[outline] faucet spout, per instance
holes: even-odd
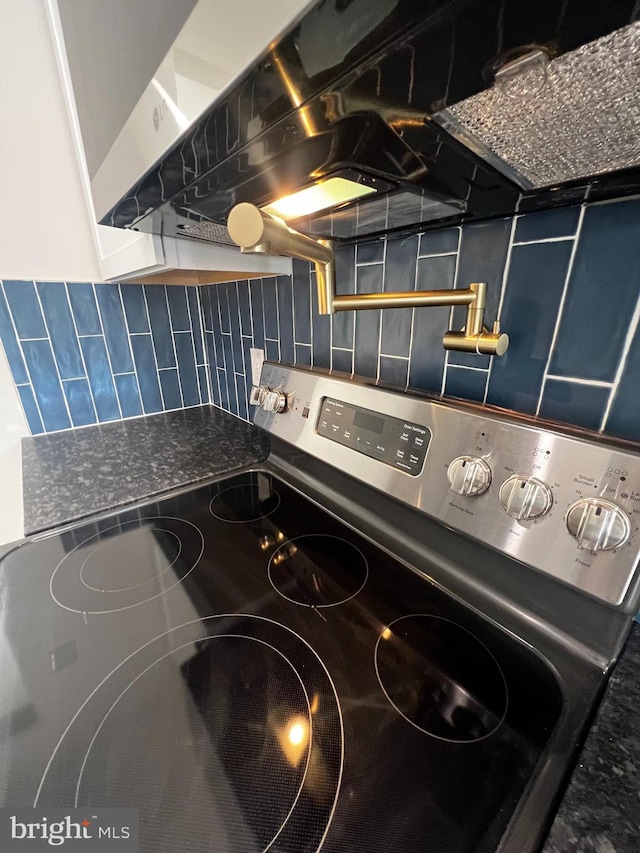
[[[292,229],[282,220],[267,213],[248,203],[240,203],[231,210],[227,225],[230,236],[240,247],[243,252],[265,253],[300,258],[316,264],[316,274],[318,310],[320,314],[332,314],[338,311],[387,308],[466,305],[467,311],[465,327],[460,331],[449,330],[443,337],[443,345],[445,349],[501,356],[506,352],[509,344],[508,334],[501,333],[498,322],[491,331],[483,325],[486,302],[486,282],[471,283],[467,289],[392,292],[342,295],[336,295],[335,282],[335,260],[333,240],[315,240]]]

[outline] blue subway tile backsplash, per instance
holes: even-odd
[[[30,339],[21,341],[24,356],[39,410],[46,431],[54,431],[70,428],[72,424],[58,371],[49,339]]]
[[[216,361],[206,359],[203,337],[201,295],[206,292],[194,287],[154,285],[3,281],[0,285],[0,336],[32,435],[197,405],[210,402],[208,364]]]
[[[292,277],[234,282],[203,287],[205,334],[211,366],[213,401],[244,418],[251,372],[246,351],[251,347],[265,348],[267,357],[372,378],[388,384],[492,404],[640,441],[640,239],[640,200],[625,200],[532,213],[382,240],[337,248],[337,293],[464,288],[474,281],[488,282],[487,321],[499,320],[512,341],[506,356],[495,358],[443,351],[442,336],[448,328],[462,326],[465,313],[442,307],[345,312],[330,318],[318,315],[313,271],[308,264],[294,260]],[[244,368],[231,360],[231,329],[243,328]]]
[[[623,203],[593,206],[585,211],[574,262],[567,288],[565,309],[561,319],[558,341],[551,363],[551,372],[555,375],[598,381],[613,382],[623,352],[628,326],[628,320],[633,314],[640,289],[640,241],[638,237],[638,225],[640,221],[640,200],[630,200]]]
[[[337,248],[337,293],[465,288],[474,280],[488,283],[487,321],[499,320],[512,342],[503,359],[444,351],[443,333],[464,323],[464,311],[441,307],[343,312],[330,317],[318,315],[314,268],[294,259],[292,275],[198,287],[5,281],[0,284],[0,335],[31,431],[35,434],[211,402],[243,418],[250,418],[251,347],[264,348],[267,358],[371,378],[393,386],[492,404],[640,441],[640,200],[634,199],[531,213]]]
[[[561,242],[535,243],[513,247],[501,317],[504,329],[510,334],[510,346],[504,357],[494,360],[488,382],[487,401],[492,404],[531,414],[536,414],[549,354],[552,349],[555,328],[568,270],[572,246],[568,241]]]

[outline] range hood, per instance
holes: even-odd
[[[92,190],[102,224],[232,245],[226,227],[229,211],[245,201],[283,217],[292,228],[317,239],[351,241],[409,228],[427,227],[640,192],[640,24],[636,0],[599,3],[582,0],[358,0],[324,0],[311,8],[199,116],[121,198],[113,198],[112,176],[126,149],[127,127],[93,179]],[[165,92],[164,108],[173,108]]]

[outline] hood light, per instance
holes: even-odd
[[[261,208],[264,212],[287,221],[324,210],[378,192],[375,188],[343,178],[335,177],[283,197]]]

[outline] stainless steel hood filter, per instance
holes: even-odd
[[[508,88],[499,84],[433,115],[436,121],[499,168],[501,159],[506,166],[503,171],[513,174],[513,169],[525,179],[522,184],[537,188],[640,165],[640,21],[547,62],[532,63],[510,80]]]
[[[182,222],[179,226],[180,235],[235,247],[236,245],[230,237],[226,226],[216,223],[204,221],[203,222],[186,224]]]

